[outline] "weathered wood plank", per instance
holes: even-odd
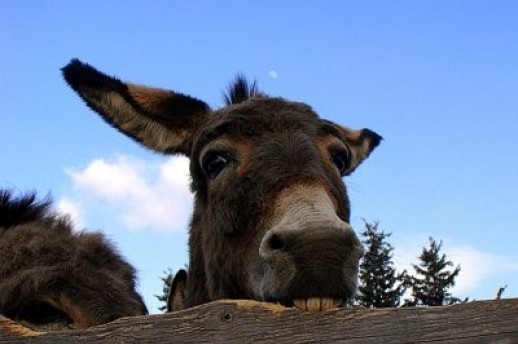
[[[22,341],[30,343],[60,343],[83,342],[110,343],[188,343],[192,342],[201,343],[223,342],[228,343],[248,343],[252,342],[275,343],[332,342],[356,344],[373,343],[518,343],[518,299],[471,302],[467,304],[440,307],[387,309],[344,309],[319,313],[305,313],[294,309],[251,301],[224,300],[210,303],[186,310],[168,314],[123,318],[111,323],[80,331],[42,332],[33,332],[5,318],[0,317],[0,343],[18,343]]]

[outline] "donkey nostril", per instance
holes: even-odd
[[[282,240],[278,234],[273,234],[269,239],[268,243],[271,250],[283,250],[285,245],[284,241]]]

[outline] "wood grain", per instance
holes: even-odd
[[[123,318],[107,324],[80,331],[34,332],[0,315],[0,343],[73,343],[77,342],[114,343],[210,343],[218,342],[233,343],[311,343],[315,342],[356,344],[367,343],[518,343],[518,299],[498,300],[473,302],[461,305],[437,307],[370,309],[343,309],[317,313],[307,313],[271,304],[245,300],[221,300],[182,311],[166,314]]]

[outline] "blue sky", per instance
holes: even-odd
[[[396,266],[402,270],[415,260],[430,236],[444,241],[444,252],[463,269],[453,293],[478,299],[494,298],[499,287],[508,284],[504,297],[518,296],[518,228],[514,221],[518,211],[518,64],[518,3],[513,1],[255,1],[96,1],[0,1],[0,95],[2,102],[0,133],[0,186],[22,191],[36,190],[43,196],[50,192],[59,209],[71,212],[78,226],[105,232],[139,271],[140,289],[150,309],[155,312],[158,304],[153,295],[161,292],[160,272],[170,266],[175,270],[187,264],[187,226],[191,202],[187,189],[186,160],[176,160],[147,151],[106,125],[64,84],[59,69],[75,56],[121,79],[190,93],[216,107],[222,104],[221,91],[238,71],[255,78],[264,92],[308,103],[322,116],[354,128],[370,127],[385,137],[381,147],[346,181],[352,204],[352,225],[360,232],[363,218],[380,221],[381,227],[392,232]]]

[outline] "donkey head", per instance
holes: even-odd
[[[183,154],[190,158],[191,187],[195,195],[189,242],[190,256],[188,277],[181,273],[181,286],[185,285],[185,299],[179,303],[188,307],[221,298],[245,298],[277,302],[311,310],[327,309],[342,303],[354,295],[357,281],[358,263],[363,251],[359,241],[349,224],[350,207],[342,177],[350,174],[380,142],[381,137],[368,129],[356,131],[320,118],[308,105],[279,98],[271,98],[257,92],[255,85],[250,87],[240,77],[231,89],[225,107],[212,111],[205,102],[183,94],[126,83],[106,75],[75,59],[63,69],[66,81],[83,99],[111,125],[152,150],[168,154]]]

